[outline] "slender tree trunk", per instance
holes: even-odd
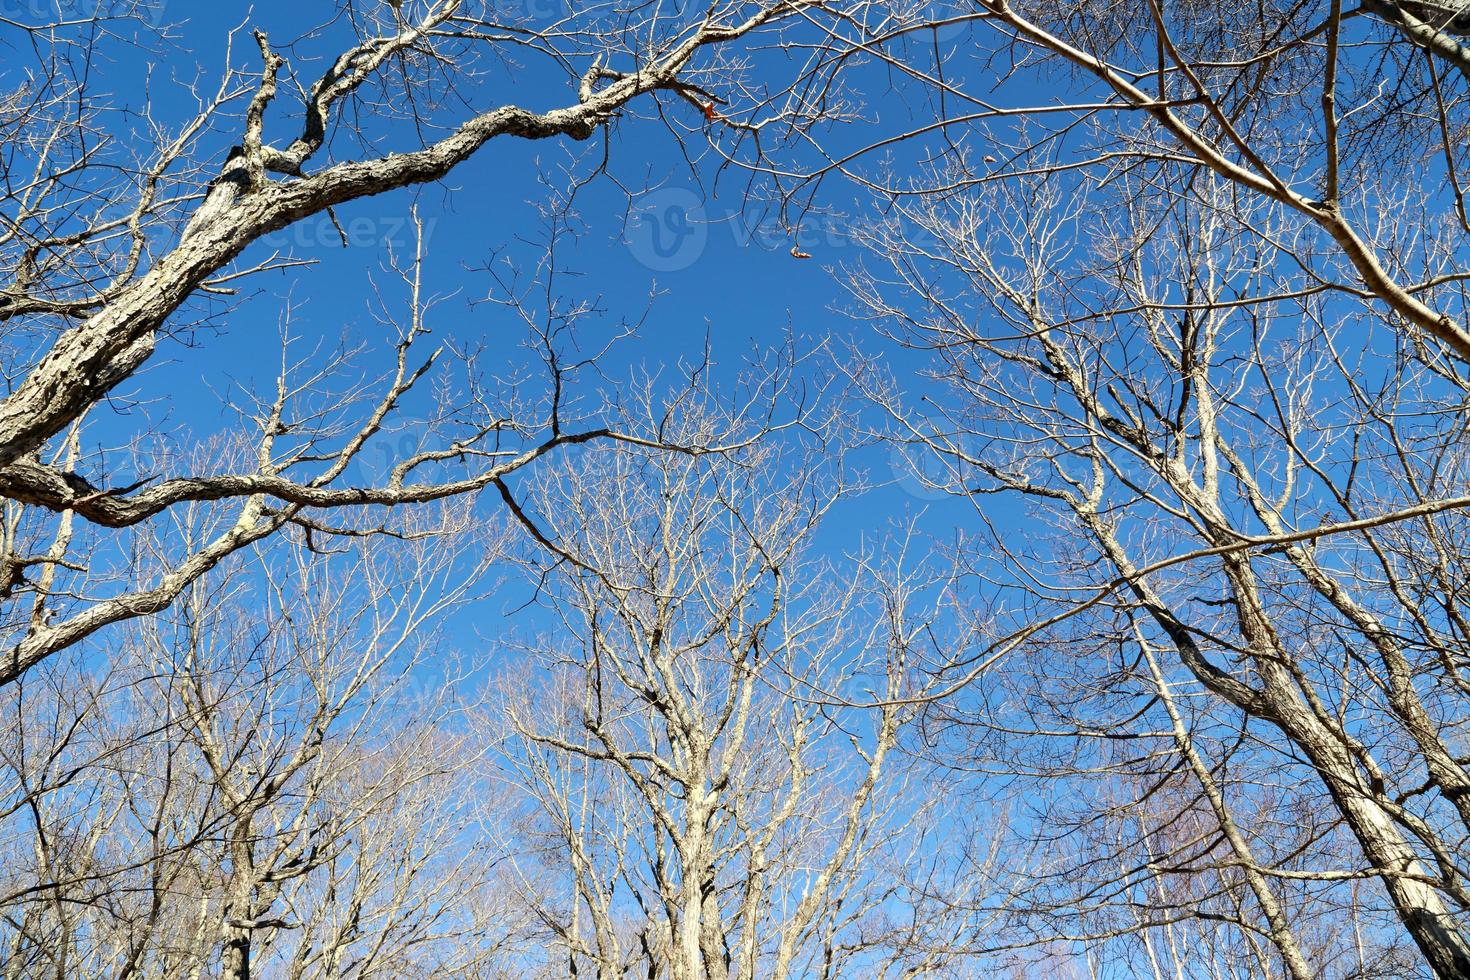
[[[1146,660],[1171,723],[1175,743],[1199,781],[1227,841],[1241,864],[1245,878],[1267,921],[1269,935],[1289,976],[1295,980],[1313,980],[1317,975],[1309,966],[1290,927],[1278,897],[1257,863],[1248,842],[1229,811],[1224,795],[1209,768],[1199,753],[1174,701],[1172,692],[1154,655],[1152,646],[1141,639]]]

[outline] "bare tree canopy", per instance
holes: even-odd
[[[1466,325],[1462,183],[1467,69],[1459,5],[1418,3],[1216,5],[1147,3],[980,3],[966,19],[986,52],[983,69],[951,58],[939,91],[954,152],[926,172],[896,175],[868,241],[877,259],[848,276],[857,311],[928,362],[920,400],[908,379],[861,368],[897,439],[934,457],[930,485],[971,501],[981,522],[963,555],[996,617],[985,689],[933,707],[952,754],[1020,775],[1039,816],[1026,835],[1034,861],[1002,895],[1019,945],[1080,944],[1117,970],[1214,967],[1225,975],[1345,976],[1470,975],[1465,857],[1470,821],[1465,744],[1464,568]]]
[[[232,31],[222,76],[195,84],[186,98],[118,105],[93,90],[93,58],[172,55],[167,9],[124,3],[84,19],[10,21],[9,48],[19,56],[3,113],[5,183],[0,238],[0,322],[6,323],[6,394],[0,406],[0,493],[26,509],[26,543],[44,540],[45,512],[66,515],[51,523],[50,544],[11,547],[4,558],[7,648],[0,684],[106,625],[162,609],[229,555],[290,526],[330,534],[339,522],[326,515],[473,493],[560,446],[619,436],[602,426],[562,424],[560,395],[574,370],[549,351],[541,387],[474,391],[477,365],[452,380],[456,410],[418,451],[372,486],[350,478],[384,424],[434,372],[445,351],[421,351],[427,333],[423,233],[395,265],[406,288],[393,322],[396,361],[381,384],[356,389],[357,415],[326,418],[301,403],[344,367],[287,361],[278,389],[246,408],[237,467],[204,471],[171,468],[119,486],[102,475],[134,468],[103,459],[68,460],[58,447],[110,398],[215,298],[232,295],[255,274],[300,263],[267,248],[272,234],[354,201],[441,180],[477,153],[508,141],[591,140],[628,113],[676,112],[702,120],[715,111],[711,85],[741,96],[738,133],[758,160],[768,144],[799,139],[821,116],[819,89],[831,84],[832,55],[848,47],[834,29],[840,18],[808,3],[731,3],[690,11],[603,6],[567,16],[527,13],[506,19],[496,6],[446,0],[434,3],[341,5],[324,25],[279,47],[261,26]],[[76,521],[97,529],[131,529],[188,502],[235,502],[235,517],[198,546],[94,602],[70,603],[68,544]],[[744,78],[751,49],[788,47],[803,54],[768,81]],[[517,77],[535,77],[544,88],[524,91],[534,109],[503,100]],[[451,478],[441,463],[475,461]]]
[[[795,454],[768,447],[738,457],[688,458],[633,449],[560,475],[537,494],[537,535],[558,542],[544,587],[558,613],[546,641],[482,720],[486,741],[503,743],[503,766],[529,802],[527,841],[539,844],[520,869],[525,894],[572,974],[742,978],[940,972],[957,958],[946,940],[957,916],[927,899],[924,878],[945,875],[921,842],[937,829],[933,787],[898,757],[901,734],[915,710],[903,700],[925,693],[915,663],[924,623],[906,597],[922,588],[921,569],[859,567],[844,581],[810,553],[819,520],[848,492],[830,444]],[[887,704],[834,709],[799,696],[801,691],[874,689]],[[722,427],[716,416],[681,420],[683,426]],[[604,485],[621,488],[611,502],[597,493]]]
[[[408,0],[189,9],[163,0],[34,0],[0,9],[0,698],[0,974],[8,979],[650,977],[1331,977],[1470,977],[1469,302],[1470,6],[1453,0],[1267,0],[1246,6],[1179,0],[718,0],[712,3]]]

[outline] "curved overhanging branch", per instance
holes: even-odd
[[[491,141],[503,135],[532,140],[566,137],[584,141],[628,102],[648,92],[677,88],[677,76],[703,47],[740,37],[808,5],[803,2],[777,2],[732,27],[707,21],[661,58],[596,89],[596,82],[612,76],[598,70],[580,85],[577,103],[542,113],[508,104],[471,118],[444,139],[408,153],[338,164],[307,177],[275,183],[264,179],[265,171],[292,171],[313,152],[315,124],[309,121],[306,133],[283,151],[268,148],[261,135],[263,114],[274,93],[274,77],[281,64],[261,35],[257,38],[267,65],[248,112],[245,143],[233,151],[176,246],[149,272],[76,327],[63,334],[10,395],[0,402],[0,468],[36,451],[149,359],[165,321],[184,303],[256,240],[333,206],[440,179]],[[366,76],[360,74],[314,89],[313,102],[322,113]],[[415,41],[411,30],[387,43],[383,57]]]
[[[580,432],[559,434],[475,475],[452,481],[407,483],[400,478],[390,479],[386,486],[330,487],[314,482],[300,482],[276,473],[246,473],[170,479],[142,490],[143,483],[118,488],[100,489],[78,474],[44,465],[32,459],[23,459],[0,471],[0,496],[56,512],[71,512],[93,524],[114,529],[134,526],[178,504],[189,502],[213,502],[254,496],[266,497],[297,508],[327,508],[388,506],[429,503],[476,492],[498,483],[509,474],[562,447],[606,441],[695,455],[725,453],[730,447],[693,447],[661,443],[606,428],[599,428]],[[399,476],[423,464],[470,455],[484,456],[484,451],[470,450],[468,441],[439,450],[418,454],[399,466]]]

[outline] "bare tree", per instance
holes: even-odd
[[[992,664],[1008,663],[1016,699],[948,709],[989,733],[970,746],[1065,787],[1043,824],[1081,845],[1065,869],[1088,883],[1031,909],[1063,917],[1051,934],[1104,948],[1127,924],[1107,916],[1183,869],[1195,880],[1183,899],[1151,908],[1147,929],[1168,932],[1172,916],[1226,915],[1198,907],[1193,889],[1226,864],[1248,911],[1229,913],[1241,938],[1268,937],[1275,969],[1296,976],[1403,969],[1400,937],[1441,977],[1470,973],[1463,860],[1466,832],[1461,584],[1466,336],[1462,262],[1466,20],[1458,4],[1394,2],[1225,5],[1107,2],[1059,5],[982,1],[957,18],[985,56],[984,94],[953,48],[927,77],[942,116],[910,137],[943,134],[946,159],[919,178],[900,170],[888,184],[890,216],[870,237],[886,271],[853,274],[858,307],[934,358],[922,405],[874,376],[872,393],[891,410],[897,439],[939,454],[935,484],[976,501],[986,548],[971,552],[976,572],[1029,614],[995,623]],[[1144,805],[1181,779],[1209,828],[1209,851],[1176,836],[1179,811]],[[1044,515],[1050,535],[1018,533],[1018,514]],[[1056,739],[1072,748],[1038,766],[1034,746]],[[1346,930],[1391,909],[1391,923]]]
[[[1135,889],[1181,875],[1220,878],[1242,936],[1269,939],[1274,970],[1293,976],[1372,972],[1374,955],[1345,949],[1345,922],[1374,907],[1370,892],[1347,884],[1370,874],[1401,932],[1441,977],[1466,973],[1465,798],[1462,595],[1463,389],[1453,369],[1395,321],[1327,289],[1289,252],[1293,217],[1208,173],[1176,177],[1158,167],[1149,176],[1122,172],[1096,191],[1059,170],[948,198],[903,201],[873,236],[890,272],[853,277],[854,295],[902,341],[933,352],[934,411],[916,413],[876,375],[871,389],[897,423],[897,437],[940,454],[936,484],[974,500],[990,529],[969,561],[1024,616],[993,622],[993,659],[1013,656],[1015,703],[992,698],[948,709],[959,723],[1009,734],[972,743],[981,757],[1037,760],[1035,743],[1058,739],[1073,747],[1027,770],[1071,788],[1043,825],[1093,828],[1059,900],[1069,939],[1099,941],[1121,929],[1087,914],[1134,903]],[[1151,907],[1149,928],[1165,928],[1174,917],[1226,916],[1191,897]],[[1393,960],[1396,930],[1378,926],[1364,941]],[[1031,513],[1056,534],[1015,534],[1018,514]],[[1165,791],[1194,798],[1190,807],[1156,806]]]
[[[468,976],[492,967],[515,928],[498,900],[497,873],[468,790],[479,751],[458,721],[454,661],[442,655],[437,629],[447,611],[470,600],[489,553],[461,507],[441,512],[434,536],[394,549],[360,547],[334,557],[279,545],[205,587],[195,584],[166,615],[135,620],[105,663],[83,669],[48,665],[9,689],[3,749],[5,800],[0,963],[12,977],[313,977]]]
[[[551,975],[737,977],[944,975],[959,961],[943,906],[923,893],[948,882],[936,841],[935,786],[900,751],[902,733],[929,681],[917,669],[928,623],[913,621],[922,570],[830,567],[810,553],[818,522],[847,495],[840,446],[768,439],[738,454],[696,458],[626,448],[561,467],[515,510],[542,549],[532,553],[539,597],[556,614],[484,723],[508,778],[525,793],[521,895],[542,927]],[[680,441],[731,440],[720,431],[742,423],[705,402],[659,412]],[[845,693],[848,705],[825,702],[830,689]]]

